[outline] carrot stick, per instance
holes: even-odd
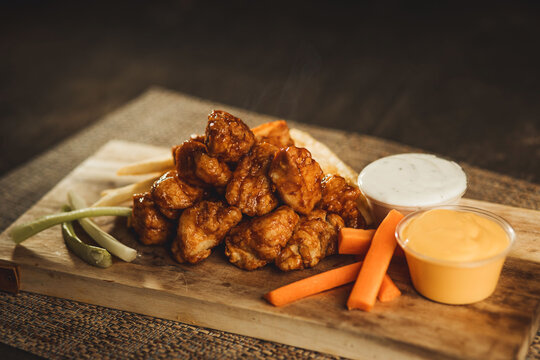
[[[388,275],[385,275],[383,279],[382,283],[377,296],[378,300],[382,302],[388,302],[393,300],[401,295],[401,291],[399,289],[391,279]]]
[[[274,306],[282,306],[303,298],[352,282],[356,279],[361,268],[362,262],[358,262],[348,265],[327,271],[289,284],[271,291],[264,295],[265,299]],[[380,296],[388,299],[389,295],[380,293]],[[390,283],[395,286],[387,274],[386,277]],[[388,291],[385,289],[380,291]]]
[[[374,229],[364,229],[342,228],[338,236],[338,254],[355,255],[357,261],[363,260],[371,244],[371,241],[376,230]],[[394,254],[395,256],[404,257],[404,251],[397,245]]]
[[[365,255],[367,252],[371,243],[372,238],[376,230],[369,230],[350,228],[341,228],[338,237],[338,253],[342,254]]]
[[[300,280],[271,291],[263,296],[267,301],[276,306],[282,306],[305,297],[325,291],[354,281],[360,270],[362,262],[359,262],[337,268]]]
[[[396,246],[396,241],[394,233],[397,225],[404,215],[395,210],[391,210],[378,227],[372,240],[371,245],[366,255],[364,262],[349,298],[347,304],[348,309],[360,309],[366,311],[370,311],[373,307],[382,282],[387,270]]]

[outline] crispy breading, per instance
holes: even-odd
[[[360,228],[364,228],[366,224],[365,220],[357,205],[358,199],[361,195],[359,188],[348,184],[345,178],[338,175],[326,175],[322,181],[322,197],[318,207],[341,216],[344,220],[347,227]]]
[[[175,259],[179,262],[183,262],[196,263],[206,258],[211,254],[211,250],[221,242],[230,229],[234,226],[242,219],[242,215],[238,208],[230,206],[221,201],[208,201],[204,200],[183,211],[178,223],[177,235],[171,246],[171,250]]]
[[[131,222],[134,229],[139,236],[139,241],[146,245],[157,245],[166,243],[174,235],[174,223],[166,218],[159,210],[152,198],[149,192],[138,194],[133,195],[133,206]]]
[[[170,170],[153,183],[150,192],[154,201],[164,215],[171,219],[177,219],[180,215],[181,210],[191,206],[202,198],[204,194],[204,190],[199,187],[190,185],[178,177],[178,172],[175,170]]]
[[[246,154],[247,154],[255,142],[255,137],[253,133],[245,123],[240,119],[222,110],[214,110],[208,117],[208,123],[206,129],[206,143],[209,154],[227,162],[237,162]]]
[[[281,199],[285,203],[301,214],[309,214],[321,198],[322,191],[321,184],[323,173],[318,163],[312,158],[310,153],[307,149],[291,146],[279,150],[276,154],[270,166],[269,175],[275,185]]]
[[[356,174],[324,145],[305,133],[291,128],[282,120],[263,124],[251,130],[242,120],[222,110],[214,110],[208,117],[205,135],[195,135],[180,145],[172,147],[174,162],[152,160],[144,169],[158,164],[175,167],[154,182],[149,193],[134,196],[133,223],[143,243],[162,244],[174,236],[174,225],[177,229],[177,235],[171,246],[173,257],[179,262],[196,263],[208,257],[213,249],[225,239],[225,253],[231,263],[242,269],[253,270],[272,262],[283,271],[313,267],[325,257],[337,251],[337,234],[342,226],[364,228],[370,215],[364,197],[354,183]],[[344,177],[337,175],[323,175],[337,168]],[[301,146],[313,148],[314,154]]]
[[[232,172],[227,164],[215,157],[209,155],[205,144],[194,139],[190,139],[181,145],[174,148],[175,166],[182,179],[195,186],[206,187],[212,186],[222,188],[226,186],[232,176]]]
[[[263,216],[244,220],[230,231],[225,240],[226,247],[225,252],[228,257],[230,262],[240,268],[248,270],[253,270],[262,267],[271,262],[277,257],[290,238],[300,217],[289,206],[282,206],[274,211]]]
[[[302,216],[286,246],[275,260],[276,266],[282,270],[286,271],[309,268],[315,266],[324,258],[337,252],[337,243],[339,230],[345,225],[343,219],[335,214],[328,213],[323,210],[315,210],[306,216]]]
[[[239,207],[242,212],[249,216],[260,216],[268,213],[277,207],[279,203],[273,184],[268,175],[268,170],[273,158],[278,149],[273,145],[266,143],[261,143],[255,145],[251,150],[238,164],[226,189],[225,197],[230,204]]]

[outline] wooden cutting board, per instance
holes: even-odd
[[[10,228],[0,235],[0,259],[19,267],[21,290],[79,301],[232,332],[351,358],[458,358],[493,359],[524,358],[529,344],[538,328],[540,313],[540,212],[473,200],[463,199],[462,203],[492,211],[506,218],[516,228],[517,240],[505,264],[497,289],[491,297],[480,303],[464,306],[450,306],[429,301],[416,293],[410,282],[405,262],[393,260],[389,273],[404,295],[391,303],[377,303],[373,312],[349,311],[344,307],[351,286],[345,286],[278,309],[270,305],[260,297],[267,291],[310,275],[353,262],[352,256],[333,256],[323,261],[315,269],[283,273],[271,266],[252,272],[243,271],[229,264],[219,248],[205,261],[197,265],[183,265],[175,263],[164,248],[139,245],[123,219],[101,218],[97,222],[125,243],[138,249],[140,256],[131,264],[116,259],[111,268],[101,269],[87,265],[67,250],[58,227],[46,230],[17,246],[6,236]],[[169,152],[169,149],[113,140],[80,165],[16,222],[22,223],[43,215],[57,212],[65,202],[67,190],[74,190],[90,202],[97,200],[102,190],[123,185],[134,180],[115,177],[115,170],[125,164]]]

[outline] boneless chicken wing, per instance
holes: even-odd
[[[207,184],[212,185],[218,188],[222,188],[226,186],[230,180],[232,175],[232,172],[226,163],[221,161],[214,157],[210,156],[206,153],[198,153],[195,157],[196,170],[195,173],[197,177]]]
[[[135,194],[133,197],[133,205],[131,221],[132,221],[132,226],[139,236],[139,241],[146,245],[157,245],[166,243],[174,234],[174,223],[168,220],[159,210],[152,198],[149,192],[139,194]]]
[[[309,268],[315,266],[325,257],[336,253],[337,248],[338,232],[344,225],[344,221],[338,215],[328,213],[323,210],[315,210],[308,215],[301,217],[290,240],[275,261],[276,266],[282,270],[286,271]]]
[[[214,110],[208,117],[208,123],[206,129],[206,144],[210,155],[218,158],[223,161],[230,162],[237,162],[246,154],[247,154],[256,141],[254,135],[247,125],[238,118],[224,111],[218,110]]]
[[[204,194],[203,189],[199,187],[190,185],[178,177],[178,174],[176,170],[172,170],[167,172],[154,182],[151,188],[151,195],[154,201],[164,215],[171,219],[176,219],[179,217],[181,210],[191,206],[196,202],[201,199]]]
[[[196,263],[208,257],[213,248],[224,242],[226,255],[231,263],[242,269],[253,270],[272,263],[284,271],[313,267],[327,256],[337,252],[337,235],[343,226],[359,228],[366,225],[357,205],[361,192],[338,175],[324,176],[320,166],[307,149],[294,146],[287,123],[281,120],[261,125],[252,130],[240,119],[224,111],[214,110],[208,117],[205,135],[195,136],[172,149],[174,169],[167,172],[154,182],[149,192],[133,196],[132,225],[142,244],[165,244],[174,238],[170,248],[174,259],[181,263]]]
[[[338,175],[327,175],[323,178],[322,185],[322,197],[318,207],[341,216],[344,220],[347,227],[360,228],[365,227],[365,221],[361,213],[358,208],[357,203],[358,199],[361,195],[360,190],[356,187],[349,185],[345,179]]]
[[[196,173],[195,154],[199,153],[207,151],[204,143],[190,139],[180,145],[173,147],[173,156],[175,167],[179,175],[184,181],[192,185],[201,187],[205,185],[203,181],[196,176],[195,171]]]
[[[311,156],[311,154],[307,149],[291,146],[278,151],[270,167],[269,174],[283,202],[290,206],[296,211],[302,214],[309,214],[321,198],[321,181],[323,173],[319,165]]]
[[[230,231],[225,240],[226,247],[225,252],[228,257],[230,262],[240,268],[248,270],[253,270],[262,267],[271,262],[277,257],[291,236],[296,225],[300,217],[289,206],[282,206],[272,212],[260,217],[244,220]]]
[[[171,250],[176,261],[183,263],[183,262],[196,263],[206,258],[211,254],[211,250],[221,242],[229,230],[241,220],[242,216],[241,212],[236,208],[228,205],[220,201],[202,201],[183,211],[180,218],[177,231],[177,235],[171,246]]]
[[[225,196],[229,204],[239,207],[242,212],[249,216],[260,216],[268,213],[277,207],[279,201],[274,191],[274,187],[268,175],[268,170],[273,158],[278,149],[273,145],[266,143],[262,143],[254,146],[248,154],[244,156],[237,166],[227,187]]]
[[[181,178],[192,185],[205,187],[210,186],[214,186],[218,188],[222,188],[226,186],[232,176],[232,172],[227,164],[215,157],[209,155],[205,144],[194,139],[190,139],[179,146],[175,147],[173,151],[176,168]]]

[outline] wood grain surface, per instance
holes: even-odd
[[[499,284],[494,294],[483,302],[465,306],[448,306],[429,301],[417,294],[410,283],[404,262],[396,261],[391,265],[390,274],[404,294],[397,300],[387,304],[378,303],[371,313],[346,310],[345,305],[350,286],[345,286],[298,302],[282,308],[273,308],[260,297],[267,291],[295,280],[354,261],[350,256],[332,256],[313,269],[284,274],[272,266],[248,273],[230,265],[219,247],[206,261],[196,265],[183,265],[175,263],[164,248],[139,245],[123,220],[102,217],[98,223],[127,244],[138,249],[140,255],[132,264],[116,260],[109,269],[99,269],[85,264],[66,249],[58,227],[46,230],[18,246],[14,245],[5,232],[0,236],[0,259],[19,264],[22,290],[60,297],[228,331],[352,358],[454,358],[495,359],[524,358],[529,344],[538,327],[540,310],[540,251],[535,243],[540,235],[539,212],[472,200],[462,200],[465,204],[488,209],[506,218],[515,227],[517,239],[504,267]],[[115,169],[130,162],[166,153],[168,149],[113,140],[79,166],[15,223],[21,223],[42,215],[57,212],[65,201],[67,190],[74,190],[90,201],[96,200],[103,189],[122,185],[133,180],[115,177]]]

